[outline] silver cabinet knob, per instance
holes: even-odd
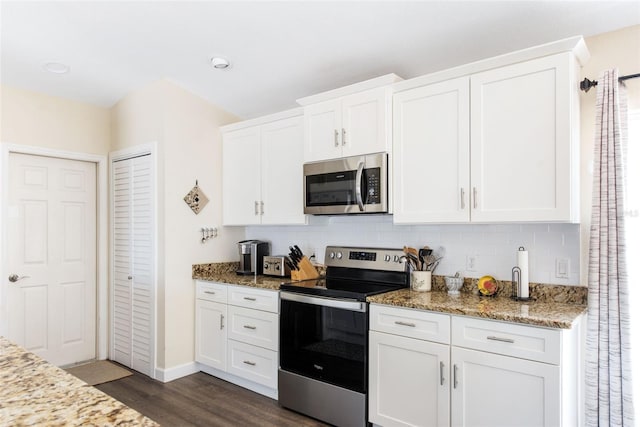
[[[23,279],[31,277],[29,276],[19,276],[16,274],[11,274],[8,278],[9,281],[13,283],[18,282],[16,281]]]
[[[128,280],[132,280],[133,278],[130,274],[128,277]]]

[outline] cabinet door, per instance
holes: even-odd
[[[341,101],[338,99],[310,105],[304,108],[304,161],[307,162],[337,158],[342,157],[341,132]]]
[[[403,92],[394,95],[393,117],[394,137],[393,147],[394,175],[394,223],[469,222],[469,78],[465,77]]]
[[[260,218],[259,214],[260,190],[260,126],[229,132],[223,135],[222,155],[223,159],[223,225],[239,225],[260,224]]]
[[[552,365],[455,347],[451,347],[451,358],[453,383],[451,391],[451,414],[453,426],[466,426],[475,427],[479,426],[506,427],[529,426],[558,426],[562,424],[561,411],[560,367]]]
[[[391,103],[387,88],[378,88],[347,96],[342,99],[342,126],[340,130],[340,142],[342,146],[342,155],[346,157],[381,152],[388,152],[390,139]]]
[[[211,367],[226,371],[227,339],[226,321],[227,307],[225,304],[202,300],[196,300],[196,318],[195,322],[196,332],[196,344],[195,355],[196,361]]]
[[[369,400],[369,421],[376,424],[387,426],[449,426],[449,346],[400,336],[370,331]]]
[[[570,221],[575,215],[571,202],[576,198],[571,185],[577,184],[576,177],[578,173],[574,143],[572,139],[572,116],[578,106],[572,104],[572,91],[577,91],[577,87],[571,88],[572,76],[571,55],[567,53],[552,56],[495,69],[471,76],[471,178],[473,197],[472,221]]]
[[[262,224],[306,224],[306,217],[303,212],[303,173],[302,169],[303,159],[303,117],[295,117],[263,125],[261,131],[262,171]]]

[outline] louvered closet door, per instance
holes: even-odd
[[[138,157],[114,162],[112,167],[113,201],[113,245],[114,249],[113,272],[113,293],[112,356],[114,360],[149,376],[153,376],[154,356],[154,281],[153,250],[154,246],[153,231],[153,186],[150,154]]]

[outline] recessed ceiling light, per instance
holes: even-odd
[[[211,59],[211,64],[213,68],[220,69],[225,69],[229,67],[230,65],[229,61],[227,59],[220,57],[214,57],[212,58]]]
[[[43,65],[43,69],[48,72],[56,74],[64,74],[69,72],[71,68],[67,65],[59,62],[55,62],[53,61],[51,62],[47,62]]]

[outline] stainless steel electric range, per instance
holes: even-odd
[[[362,248],[328,246],[325,253],[326,277],[321,279],[282,284],[280,288],[281,309],[280,320],[280,367],[278,375],[279,399],[280,405],[337,426],[367,426],[368,356],[368,296],[409,287],[409,276],[405,269],[404,255],[401,249]]]

